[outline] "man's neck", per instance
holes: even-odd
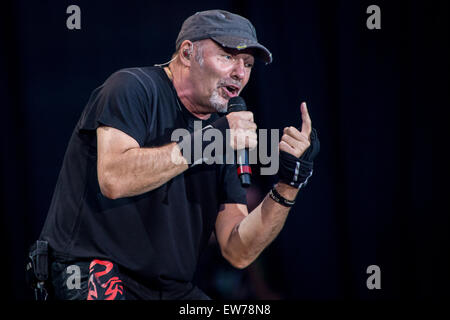
[[[168,67],[164,67],[164,72],[165,71],[168,77],[172,82],[175,89],[180,100],[187,110],[196,117],[202,120],[206,120],[210,118],[211,113],[198,112],[198,108],[189,98],[188,90],[182,82],[187,81],[178,68],[171,63]]]

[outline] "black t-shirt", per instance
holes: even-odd
[[[146,286],[169,290],[192,280],[200,253],[206,245],[214,227],[220,204],[225,203],[246,203],[246,195],[238,180],[235,165],[201,164],[191,168],[156,189],[137,196],[111,200],[102,195],[98,182],[96,166],[97,161],[96,128],[102,125],[113,127],[122,131],[135,139],[141,147],[154,147],[170,143],[172,131],[179,128],[193,129],[193,121],[198,119],[189,112],[178,99],[175,89],[162,68],[156,67],[122,69],[112,74],[103,85],[94,90],[70,139],[41,238],[47,240],[56,254],[77,259],[108,259],[119,265],[121,269]],[[213,113],[208,120],[202,121],[204,126],[216,120],[220,116]]]

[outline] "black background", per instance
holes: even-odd
[[[260,42],[272,51],[275,60],[271,65],[257,64],[243,96],[252,108],[259,128],[280,128],[301,123],[299,105],[305,100],[321,141],[321,151],[315,163],[315,172],[306,189],[302,190],[282,232],[250,268],[241,272],[232,268],[221,258],[214,241],[203,256],[196,277],[199,286],[215,299],[238,299],[367,300],[447,298],[450,283],[448,185],[436,162],[446,163],[439,153],[447,148],[445,111],[449,106],[448,1],[279,1],[271,2],[251,1],[22,1],[4,2],[0,14],[0,87],[2,154],[1,160],[2,188],[1,264],[2,291],[8,293],[10,299],[32,299],[31,292],[26,289],[23,270],[27,249],[41,231],[70,135],[92,90],[118,69],[167,62],[174,50],[176,37],[184,19],[197,11],[220,8],[240,14],[250,19],[256,28]],[[272,177],[256,177],[250,200],[250,207],[267,192],[273,182]],[[381,7],[381,30],[368,30],[366,9],[371,3]],[[81,8],[81,30],[68,30],[66,8],[75,3]],[[381,267],[381,290],[368,290],[366,269],[370,264]]]

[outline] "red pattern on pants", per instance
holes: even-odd
[[[124,293],[122,280],[118,276],[119,274],[116,266],[112,262],[104,260],[93,260],[90,265],[89,270],[88,295],[87,300],[124,300]]]

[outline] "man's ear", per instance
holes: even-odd
[[[179,56],[180,60],[183,65],[190,67],[191,63],[191,60],[193,56],[193,44],[191,41],[187,40],[184,40],[180,47],[179,54]]]

